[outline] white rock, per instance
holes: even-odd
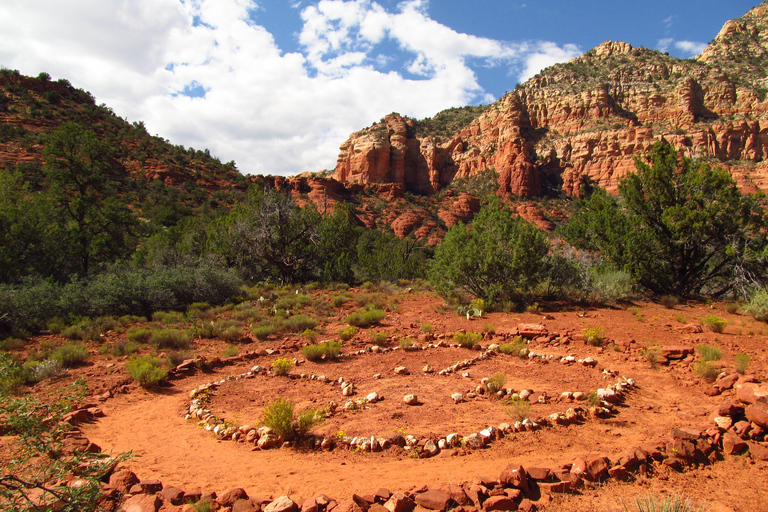
[[[366,396],[366,400],[371,403],[373,403],[379,400],[380,397],[379,396],[377,392],[371,392]]]
[[[416,395],[412,394],[408,394],[403,397],[403,399],[404,403],[408,405],[414,405],[418,404],[418,399]]]
[[[440,450],[443,450],[447,448],[448,446],[446,439],[442,438],[440,440],[439,438],[437,445]]]
[[[582,360],[581,359],[581,364],[587,367],[595,367],[598,363],[597,359],[593,357],[588,357]]]
[[[473,449],[478,449],[483,447],[485,443],[485,439],[475,432],[465,438],[465,442],[467,446]]]
[[[532,393],[530,390],[526,389],[522,390],[518,393],[519,398],[523,400],[527,400],[531,395]]]
[[[459,440],[459,437],[457,433],[452,433],[446,436],[446,444],[450,447],[454,447],[458,444]]]
[[[399,366],[395,368],[394,369],[394,373],[398,375],[405,375],[409,374],[409,373],[408,369],[404,366]]]
[[[459,403],[464,401],[464,395],[460,393],[456,392],[451,395],[451,397],[454,401],[455,403]]]
[[[566,391],[566,392],[561,393],[560,398],[564,400],[569,400],[573,398],[573,393],[571,392]]]
[[[725,417],[715,417],[714,420],[715,424],[720,428],[724,430],[728,429],[732,426],[733,422],[733,421],[731,417],[723,416]]]

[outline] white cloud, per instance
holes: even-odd
[[[702,42],[684,41],[677,41],[672,38],[663,38],[658,41],[657,46],[657,50],[661,52],[666,52],[673,48],[678,51],[676,53],[681,57],[686,58],[695,56],[701,53],[706,48],[707,44]]]
[[[330,0],[294,2],[296,16],[301,16],[300,52],[285,52],[276,45],[274,36],[248,16],[251,11],[270,7],[252,0],[80,0],[71,3],[56,0],[4,0],[0,5],[0,64],[34,76],[42,70],[92,92],[97,98],[131,121],[144,120],[149,130],[180,144],[209,149],[223,160],[235,160],[244,173],[287,174],[333,167],[339,146],[350,133],[393,111],[418,117],[430,116],[444,108],[493,99],[478,81],[473,65],[502,66],[524,80],[544,67],[581,53],[573,44],[562,47],[546,42],[511,43],[460,33],[429,18],[426,0],[408,0],[389,10],[373,0]],[[183,93],[195,86],[205,91],[204,97],[191,98]],[[409,79],[403,70],[390,68],[397,59],[406,60]],[[398,56],[390,54],[389,47],[399,48]]]

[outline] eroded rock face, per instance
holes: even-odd
[[[492,167],[498,174],[498,194],[533,197],[550,190],[559,190],[576,197],[585,183],[595,184],[615,192],[619,179],[635,169],[635,159],[648,151],[653,143],[665,139],[688,157],[709,156],[721,161],[744,189],[768,188],[768,162],[768,103],[765,99],[763,69],[768,63],[768,7],[764,3],[737,20],[728,21],[713,42],[694,60],[682,60],[622,42],[605,42],[575,60],[548,68],[497,101],[456,134],[443,138],[427,134],[417,136],[418,122],[392,114],[370,128],[354,133],[341,147],[335,174],[337,180],[358,183],[401,183],[407,191],[430,194],[457,178],[467,178]]]

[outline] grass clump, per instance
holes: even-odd
[[[29,373],[29,380],[35,382],[39,382],[43,380],[55,378],[63,375],[66,373],[66,369],[60,360],[56,359],[48,359],[40,362],[34,362],[25,364],[25,368]]]
[[[507,407],[505,411],[506,415],[516,422],[518,421],[522,421],[529,417],[531,407],[531,403],[527,399],[523,399],[516,396],[506,397],[504,402]]]
[[[278,330],[273,325],[267,324],[259,324],[252,327],[251,332],[255,335],[257,339],[262,341],[266,340]]]
[[[72,343],[61,346],[52,353],[50,358],[59,361],[66,368],[70,368],[86,361],[89,355],[87,347],[78,343]]]
[[[538,302],[534,302],[533,304],[530,304],[526,306],[526,312],[534,314],[541,314],[543,310],[542,309]]]
[[[143,356],[139,356],[130,360],[126,366],[126,370],[136,383],[145,388],[151,387],[155,385],[167,376],[167,370],[163,367],[160,359],[155,357]]]
[[[160,329],[151,332],[148,342],[158,349],[184,349],[189,347],[193,336],[191,332],[175,329]]]
[[[387,334],[384,332],[369,331],[368,335],[370,342],[376,345],[381,345],[386,343],[387,339]]]
[[[704,509],[688,499],[678,495],[661,498],[656,497],[653,493],[649,493],[648,497],[636,498],[633,507],[629,507],[626,503],[622,502],[625,512],[702,512]]]
[[[489,323],[483,323],[483,332],[485,332],[491,335],[495,335],[497,327],[493,324]]]
[[[497,373],[489,378],[486,384],[486,388],[491,395],[494,395],[503,389],[504,384],[506,383],[507,379],[505,375],[501,373]]]
[[[640,354],[650,365],[652,369],[656,369],[658,365],[658,359],[660,355],[660,351],[659,347],[645,347],[640,350]]]
[[[338,358],[341,349],[342,343],[333,341],[328,341],[317,344],[307,345],[301,348],[301,351],[303,356],[310,361],[318,361],[324,359],[329,360]]]
[[[454,334],[453,339],[456,343],[465,348],[471,348],[475,347],[482,338],[482,334],[477,332],[469,331],[471,332],[458,332]]]
[[[433,333],[434,331],[432,324],[428,323],[424,323],[420,325],[422,332],[427,333]]]
[[[279,358],[272,362],[271,368],[274,374],[278,376],[285,376],[289,373],[293,366],[293,361],[289,358]]]
[[[303,411],[297,415],[295,413],[295,404],[292,400],[281,397],[268,404],[262,413],[262,418],[261,423],[271,429],[279,436],[286,440],[303,437],[316,425],[322,422],[324,418],[322,413],[316,409],[312,408]]]
[[[750,362],[750,355],[742,352],[735,355],[736,371],[740,374],[744,374]]]
[[[695,366],[694,370],[701,378],[707,382],[714,382],[718,375],[720,370],[712,365],[711,365],[709,361],[698,361]]]
[[[672,309],[679,304],[679,300],[677,297],[670,295],[663,295],[658,299],[661,305],[668,309]]]
[[[341,329],[338,333],[339,338],[343,341],[348,341],[354,337],[357,334],[358,330],[356,327],[350,325]]]
[[[128,340],[136,344],[147,344],[149,341],[153,333],[153,330],[149,328],[139,327],[132,327],[127,330],[126,335]]]
[[[718,333],[722,333],[727,325],[728,323],[726,320],[715,315],[709,315],[703,319],[702,323],[709,329],[713,332]]]
[[[721,350],[717,347],[711,345],[703,344],[698,344],[697,351],[704,361],[714,361],[722,359],[722,354]]]
[[[602,346],[605,340],[604,328],[601,326],[596,326],[594,327],[589,327],[584,329],[583,332],[584,339],[586,344],[594,346]]]
[[[414,343],[412,339],[408,337],[404,338],[401,338],[398,342],[399,346],[404,350],[409,350],[413,348]]]
[[[179,324],[184,323],[185,319],[183,313],[176,311],[157,311],[152,314],[152,320],[166,325],[175,325]]]
[[[300,314],[287,318],[283,323],[282,328],[288,332],[299,333],[308,330],[314,329],[319,323],[317,319],[305,314]]]
[[[499,351],[504,354],[511,355],[523,358],[528,356],[529,351],[527,343],[525,339],[520,336],[516,336],[510,343],[503,344],[499,346]]]
[[[378,323],[385,318],[386,314],[382,309],[371,309],[358,311],[345,317],[345,322],[356,327],[369,327]]]
[[[753,316],[758,321],[768,322],[768,290],[764,289],[759,289],[754,293],[747,304],[743,307],[744,311]]]

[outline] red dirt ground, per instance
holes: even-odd
[[[384,437],[393,433],[443,436],[454,431],[463,436],[508,420],[502,402],[482,397],[455,405],[449,395],[475,390],[481,378],[503,373],[507,378],[506,387],[544,392],[554,399],[563,391],[590,391],[616,382],[604,369],[636,379],[637,384],[611,419],[590,419],[581,424],[512,434],[481,450],[418,460],[397,449],[376,453],[357,453],[344,449],[310,452],[286,448],[253,452],[246,444],[217,440],[211,433],[184,418],[191,390],[202,384],[247,372],[255,363],[267,368],[278,355],[263,357],[180,379],[150,392],[134,386],[99,405],[107,416],[82,428],[86,436],[107,452],[132,452],[135,457],[124,465],[144,479],[154,478],[186,490],[221,491],[242,486],[252,497],[289,495],[296,500],[324,493],[337,499],[348,499],[352,493],[369,494],[384,486],[394,491],[472,480],[476,476],[496,477],[509,464],[556,467],[588,454],[613,456],[630,447],[665,439],[671,429],[685,427],[701,429],[712,427],[711,410],[733,396],[732,390],[711,398],[702,393],[707,386],[688,363],[653,368],[640,354],[643,346],[712,344],[721,348],[724,368],[734,368],[734,354],[745,351],[752,357],[748,371],[760,381],[768,381],[766,344],[768,327],[748,316],[728,313],[722,305],[691,304],[668,309],[654,303],[640,303],[624,308],[489,314],[471,321],[443,308],[443,300],[424,292],[399,295],[399,303],[376,330],[386,331],[391,337],[420,336],[423,324],[430,323],[436,337],[462,329],[481,331],[485,323],[495,325],[496,335],[482,344],[498,342],[521,323],[543,323],[550,333],[580,334],[585,327],[602,326],[610,343],[605,349],[574,342],[566,346],[530,344],[535,352],[557,356],[551,362],[529,361],[500,354],[446,377],[436,371],[481,352],[460,348],[437,348],[343,357],[337,362],[299,364],[292,372],[341,377],[356,384],[356,399],[376,390],[384,399],[361,410],[335,413],[314,431],[321,435],[360,435]],[[576,495],[545,497],[537,504],[545,510],[592,511],[619,511],[647,492],[684,494],[715,512],[768,510],[768,464],[743,457],[726,457],[725,461],[679,473],[660,468],[654,476],[629,483],[611,482],[580,490]],[[209,400],[212,412],[236,423],[258,425],[265,404],[280,396],[295,400],[298,408],[346,402],[338,384],[261,375],[223,383]],[[80,376],[86,378],[94,395],[125,380],[124,358],[107,358],[94,350],[89,366],[74,369],[60,381],[37,384],[32,391],[40,394]],[[723,333],[684,334],[679,327],[714,313],[730,322]],[[220,355],[228,344],[218,340],[195,340],[195,354]],[[240,346],[240,351],[288,346],[301,340],[296,336]],[[531,407],[531,417],[562,411],[574,404],[556,401]],[[596,357],[597,368],[559,364],[560,356]],[[342,348],[345,355],[371,345],[363,330]],[[324,323],[325,340],[343,326],[344,310]],[[406,406],[401,398],[410,392],[419,396],[419,406]],[[410,369],[410,375],[394,375],[393,368],[402,365]],[[428,363],[436,373],[425,374],[420,371]],[[288,351],[288,356],[302,359],[299,351]]]

